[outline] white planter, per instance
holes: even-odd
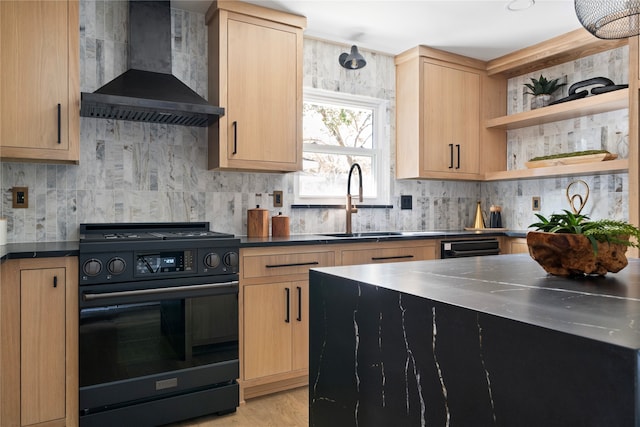
[[[547,106],[548,106],[551,101],[551,95],[549,94],[544,94],[540,95],[536,95],[531,99],[530,106],[532,110],[534,109],[541,108]]]

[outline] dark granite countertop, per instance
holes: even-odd
[[[53,257],[78,256],[78,242],[74,241],[67,241],[65,242],[51,242],[29,243],[17,243],[0,246],[0,262],[8,259]]]
[[[384,241],[395,241],[403,239],[409,240],[422,239],[437,239],[462,237],[497,236],[522,237],[526,236],[526,231],[492,231],[488,230],[482,232],[466,231],[438,231],[416,232],[404,232],[400,235],[384,236],[335,237],[318,234],[296,234],[286,237],[251,238],[244,236],[238,236],[241,247],[287,246],[294,245],[306,245]],[[78,256],[78,241],[73,241],[59,242],[14,243],[0,246],[0,262],[8,259],[46,257]]]
[[[587,277],[576,279],[562,278],[548,275],[528,254],[518,254],[471,258],[465,258],[385,264],[332,267],[313,269],[312,274],[316,273],[333,275],[357,282],[384,288],[541,327],[632,349],[640,349],[640,259],[629,259],[629,265],[617,274],[610,273],[603,277]]]
[[[398,235],[376,236],[337,237],[319,234],[293,234],[288,237],[278,237],[250,238],[246,236],[239,236],[241,247],[285,246],[290,245],[305,245],[328,244],[385,241],[411,240],[424,239],[435,239],[469,237],[494,237],[498,236],[519,237],[526,237],[526,231],[513,230],[507,231],[492,231],[486,228],[486,231],[426,231],[404,232]]]

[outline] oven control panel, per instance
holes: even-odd
[[[187,250],[185,251],[174,252],[136,253],[134,255],[136,262],[135,275],[136,277],[152,275],[161,275],[165,273],[186,272],[194,271],[194,250]]]
[[[118,283],[132,281],[182,277],[209,276],[238,273],[238,247],[214,247],[212,248],[200,248],[159,251],[121,251],[105,253],[86,253],[80,255],[80,285]]]

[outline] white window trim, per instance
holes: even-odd
[[[364,107],[373,110],[373,139],[374,167],[377,178],[377,198],[365,197],[362,203],[354,199],[355,204],[371,204],[388,205],[390,198],[390,182],[391,178],[390,163],[390,143],[388,112],[389,101],[382,99],[312,88],[303,88],[303,102],[317,102],[360,108]],[[299,181],[300,173],[297,173],[294,182],[295,204],[320,204],[324,205],[335,204],[345,204],[346,188],[344,196],[338,197],[326,197],[322,198],[314,197],[304,197],[299,195]],[[362,154],[361,150],[344,147],[334,147],[314,146],[311,150],[306,151],[350,154]],[[357,181],[352,186],[352,193],[357,195]],[[355,181],[358,177],[351,177]]]

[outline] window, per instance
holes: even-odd
[[[347,190],[347,180],[350,167],[354,163],[358,163],[362,169],[363,177],[364,204],[388,204],[390,172],[389,163],[389,138],[385,136],[385,118],[387,101],[378,99],[333,92],[305,89],[303,108],[303,171],[298,173],[296,189],[297,203],[304,204],[344,204]],[[358,192],[357,171],[352,178],[351,192],[355,196]]]

